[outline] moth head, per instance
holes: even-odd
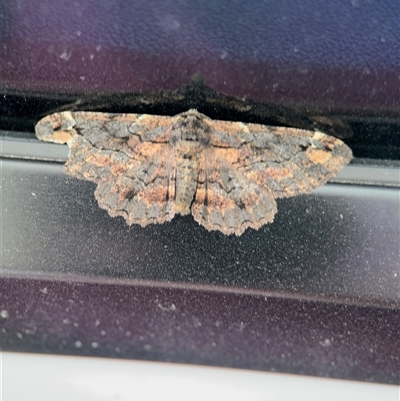
[[[176,120],[171,129],[170,143],[175,144],[182,141],[186,143],[193,143],[194,147],[197,144],[203,146],[208,146],[210,139],[211,127],[207,120],[209,120],[206,116],[198,112],[194,108],[177,116]]]

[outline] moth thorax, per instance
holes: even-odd
[[[175,143],[175,150],[176,148],[178,154],[194,153],[193,154],[200,152],[204,149],[204,145],[202,145],[199,141],[191,140],[187,140],[181,139]]]
[[[197,148],[195,147],[203,148],[207,146],[209,142],[210,136],[210,127],[207,125],[198,121],[192,121],[182,120],[172,129],[170,139],[171,144],[179,148]]]

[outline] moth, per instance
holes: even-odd
[[[276,199],[308,193],[322,185],[341,170],[352,158],[352,151],[340,140],[322,133],[292,128],[213,120],[192,109],[172,117],[142,114],[115,114],[92,112],[61,112],[43,118],[36,124],[36,136],[40,140],[62,144],[67,143],[70,148],[69,158],[64,167],[67,173],[77,178],[92,181],[98,185],[94,193],[100,207],[108,211],[110,216],[122,216],[129,225],[138,224],[142,226],[169,221],[177,214],[186,215],[192,213],[194,220],[209,230],[218,230],[227,235],[232,234],[240,235],[248,228],[257,229],[266,224],[272,222],[277,211]]]

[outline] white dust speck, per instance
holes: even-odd
[[[58,57],[66,61],[68,61],[70,58],[72,54],[72,53],[70,50],[69,52],[66,50]]]
[[[99,344],[96,342],[92,342],[91,344],[92,348],[98,348]]]
[[[332,341],[329,339],[325,339],[325,340],[320,342],[320,345],[324,347],[328,347],[332,345]]]
[[[163,306],[160,302],[159,304],[158,302],[157,307],[164,311],[175,311],[176,309],[175,303],[174,305],[173,303],[169,306]]]
[[[173,16],[169,15],[165,15],[161,18],[163,19],[160,19],[159,24],[166,32],[170,32],[178,30],[181,26],[180,22]]]
[[[81,348],[82,346],[82,342],[80,341],[76,341],[74,345],[75,345],[76,348]]]
[[[6,319],[9,317],[8,311],[6,310],[1,310],[0,313],[0,317]]]

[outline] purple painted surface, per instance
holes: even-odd
[[[343,2],[262,2],[257,1],[233,2],[227,0],[178,2],[132,0],[128,1],[88,0],[82,3],[72,3],[68,1],[15,0],[0,0],[3,11],[0,15],[0,91],[34,91],[93,93],[98,92],[143,92],[175,89],[189,83],[193,74],[201,74],[209,87],[222,93],[258,101],[356,111],[367,109],[395,112],[399,110],[398,79],[400,54],[398,22],[400,17],[398,3],[387,0],[379,3],[354,0]]]
[[[105,282],[68,282],[1,278],[0,285],[2,289],[1,306],[2,348],[6,350],[49,353],[116,357],[191,363],[286,372],[347,379],[394,383],[399,383],[399,316],[397,310],[331,304],[271,297],[269,293],[254,295],[239,292],[221,293],[218,289],[170,288],[155,285],[113,284]]]
[[[399,190],[395,188],[381,188],[362,186],[328,185],[310,195],[278,200],[278,211],[273,224],[266,225],[259,230],[248,230],[241,236],[226,236],[219,232],[208,232],[189,216],[178,216],[168,223],[143,228],[138,225],[128,226],[122,218],[110,218],[106,211],[99,208],[94,196],[95,184],[67,176],[57,164],[9,160],[2,160],[2,197],[2,274],[39,275],[59,273],[79,276],[163,282],[171,286],[175,283],[214,286],[269,292],[302,299],[310,297],[336,303],[353,303],[400,309],[399,246]]]

